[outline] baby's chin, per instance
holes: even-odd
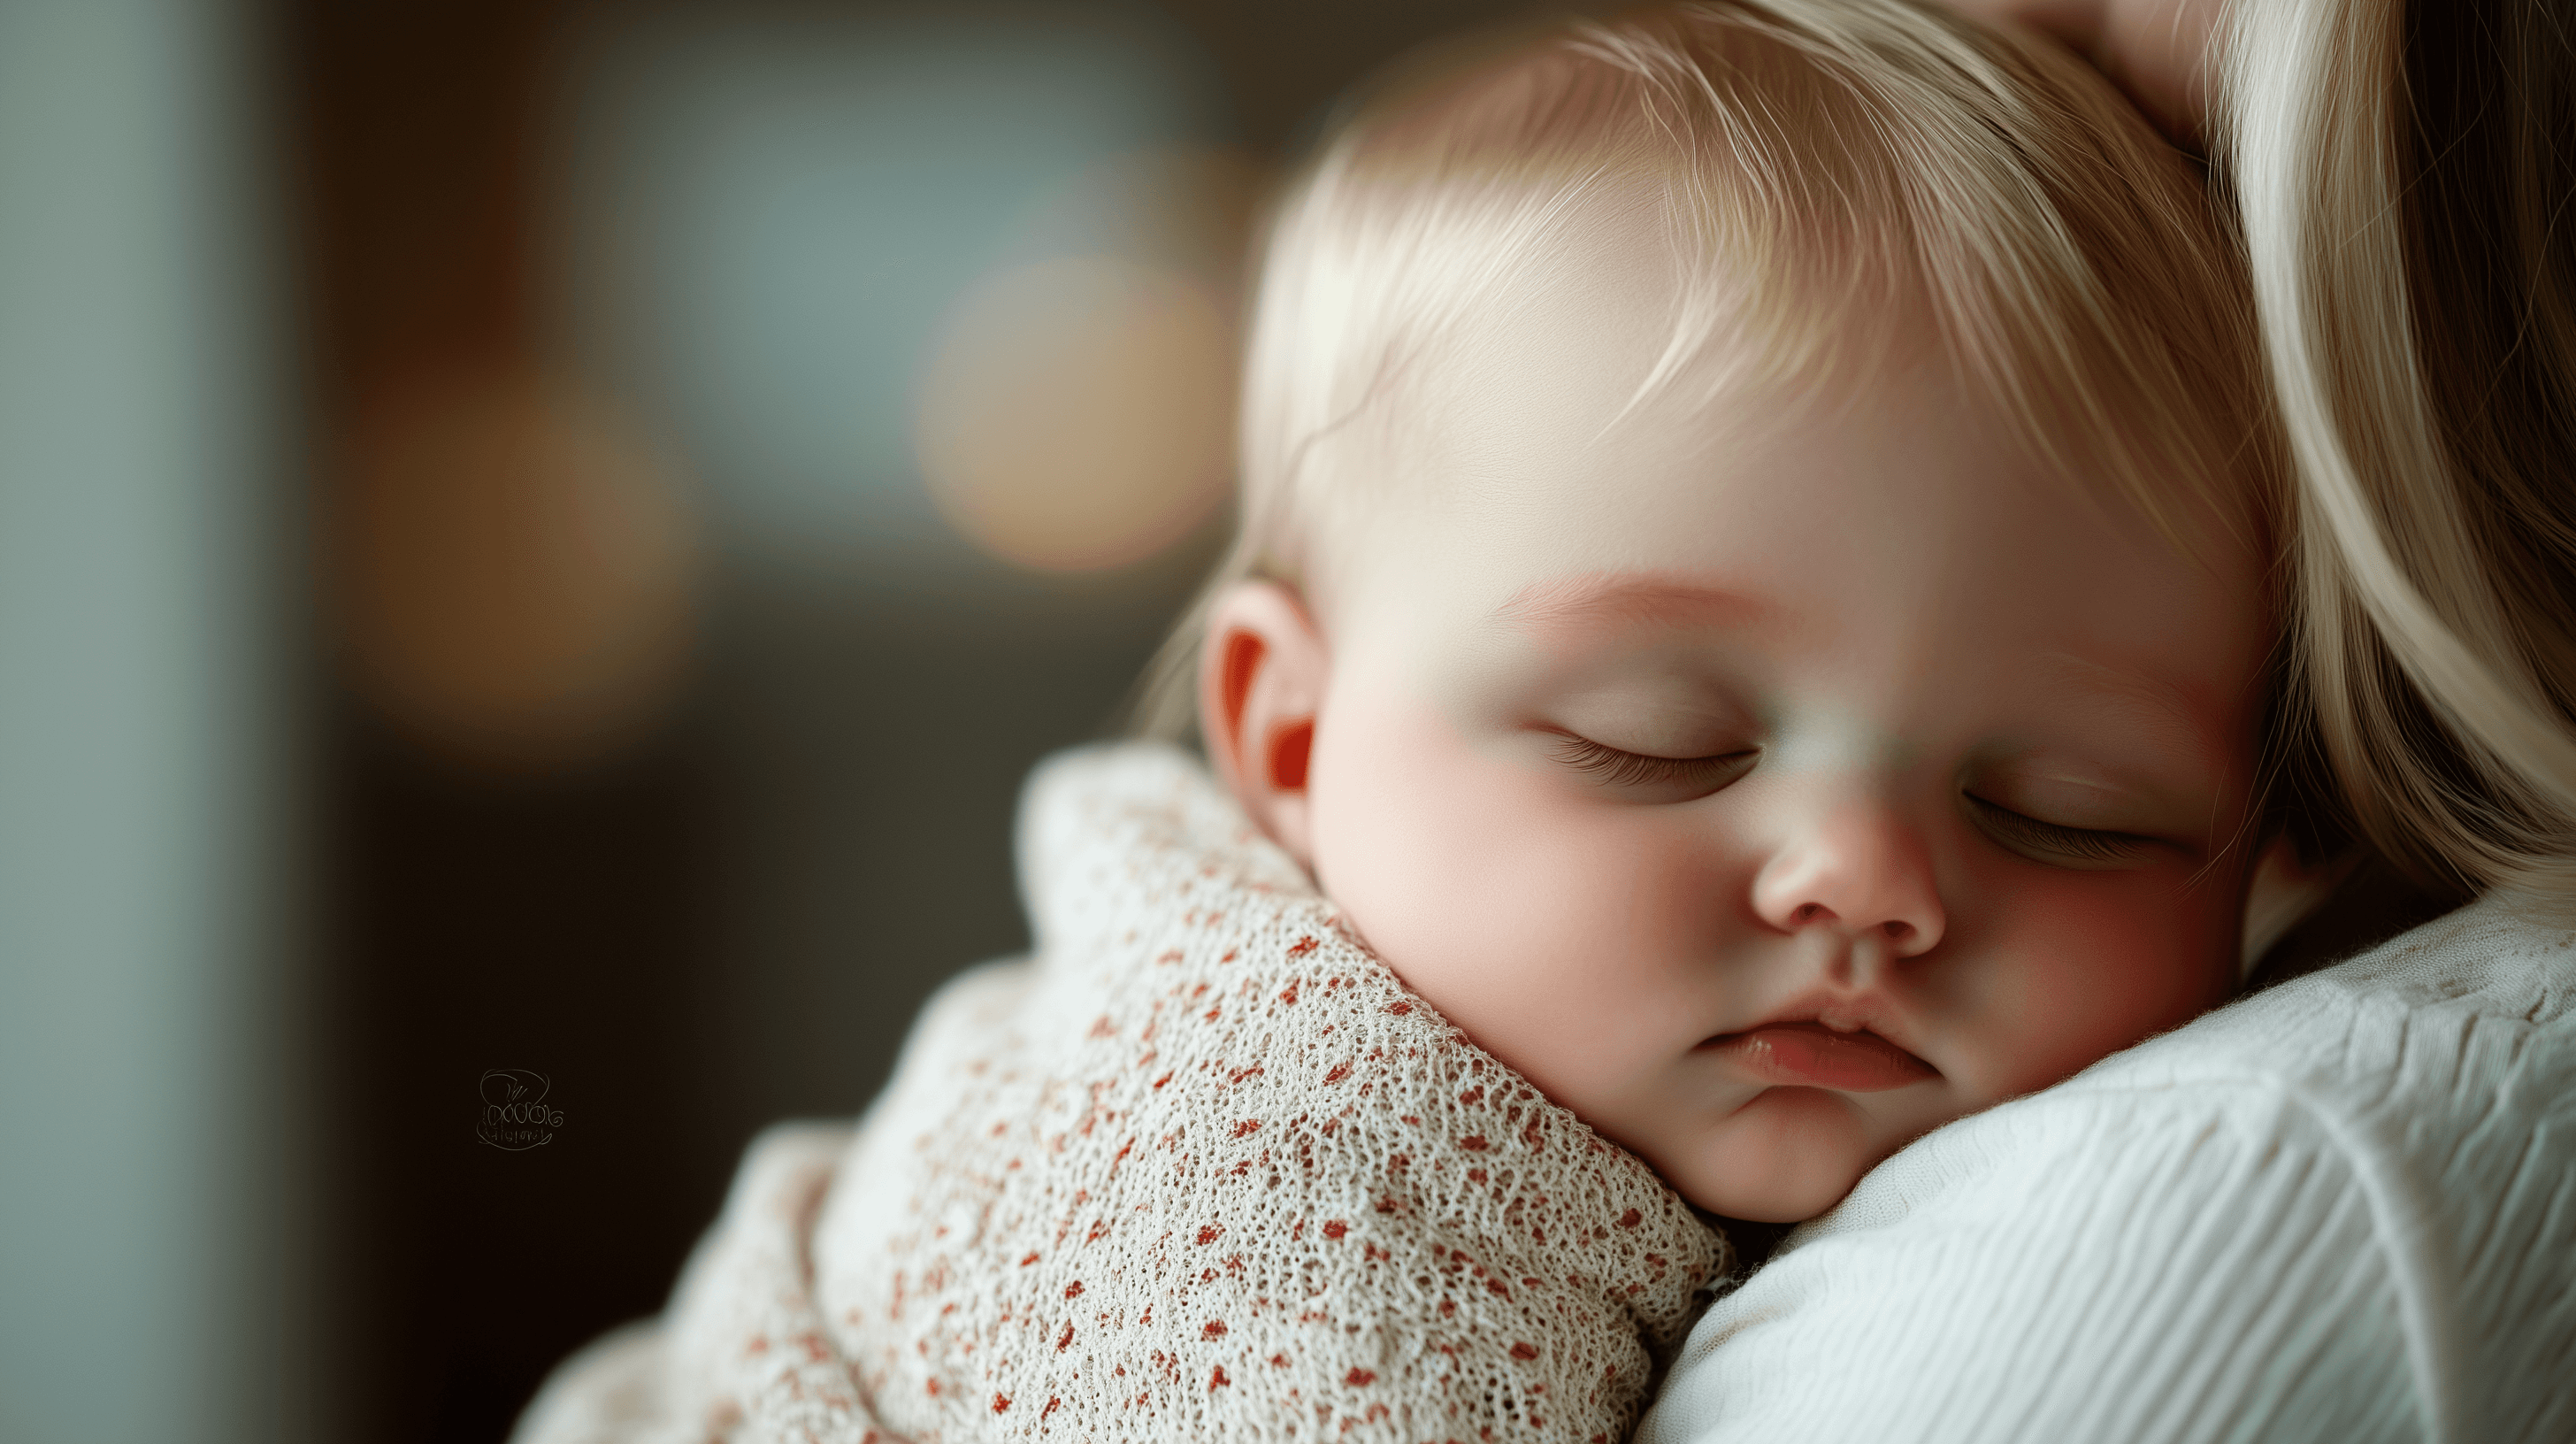
[[[1672,1156],[1647,1158],[1691,1204],[1719,1215],[1751,1221],[1789,1223],[1817,1217],[1834,1207],[1890,1149],[1874,1139],[1862,1115],[1842,1096],[1809,1086],[1770,1088]]]

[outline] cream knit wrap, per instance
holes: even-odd
[[[980,968],[946,987],[919,1019],[895,1078],[858,1129],[776,1129],[757,1144],[662,1320],[612,1335],[562,1368],[520,1424],[523,1444],[603,1440],[815,1441],[1041,1439],[1620,1440],[1641,1409],[1654,1367],[1729,1263],[1728,1246],[1643,1164],[1549,1101],[1412,995],[1194,761],[1169,748],[1129,744],[1057,758],[1031,780],[1020,817],[1020,871],[1038,942],[1037,961]]]

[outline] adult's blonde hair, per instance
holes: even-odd
[[[1207,612],[1230,585],[1253,576],[1308,583],[1316,545],[1359,520],[1390,480],[1384,443],[1402,439],[1464,328],[1535,284],[1615,213],[1659,219],[1677,264],[1673,330],[1645,390],[1697,387],[1702,398],[1755,381],[1789,393],[1861,382],[1904,322],[1927,318],[1949,362],[2007,416],[2024,445],[2065,473],[2100,482],[2178,539],[2192,511],[2220,516],[2256,545],[2268,545],[2273,450],[2241,258],[2196,166],[2166,144],[2100,76],[2057,47],[1900,0],[1707,0],[1509,36],[1402,73],[1337,129],[1272,218],[1253,312],[1244,386],[1237,543],[1150,673],[1137,723],[1148,734],[1180,736],[1191,722],[1199,644]]]
[[[2294,459],[2293,713],[2309,719],[2353,826],[2390,858],[2455,889],[2514,888],[2545,914],[2576,922],[2576,305],[2576,39],[2557,0],[2239,0],[2225,24],[2216,109],[2219,154],[2241,210],[2268,362]]]

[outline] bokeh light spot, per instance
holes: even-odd
[[[338,601],[353,677],[362,692],[413,739],[455,759],[518,769],[563,767],[599,760],[648,729],[673,694],[689,644],[698,545],[693,515],[666,459],[619,409],[561,379],[536,373],[455,371],[395,387],[369,408],[358,429],[332,538]]]
[[[1144,559],[1183,536],[1213,511],[1225,492],[1234,414],[1234,329],[1207,283],[1185,274],[1111,256],[1048,260],[1000,273],[967,293],[934,343],[919,394],[916,435],[921,472],[937,507],[960,533],[995,557],[1039,571],[1086,573]]]

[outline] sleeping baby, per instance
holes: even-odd
[[[1246,380],[1240,539],[1163,669],[1159,726],[1195,715],[1212,769],[1162,743],[1059,758],[1030,784],[1019,833],[1036,956],[967,974],[928,1007],[886,1092],[857,1129],[780,1129],[757,1146],[663,1320],[610,1338],[564,1368],[521,1425],[522,1439],[1620,1439],[1644,1404],[1659,1357],[1734,1264],[1712,1217],[1789,1222],[1821,1214],[1894,1150],[1950,1120],[2056,1081],[2230,996],[2266,822],[2257,759],[2270,704],[2272,460],[2241,277],[2196,173],[2075,58],[1888,0],[1751,0],[1658,8],[1517,38],[1416,70],[1339,130],[1275,217],[1264,258]]]

